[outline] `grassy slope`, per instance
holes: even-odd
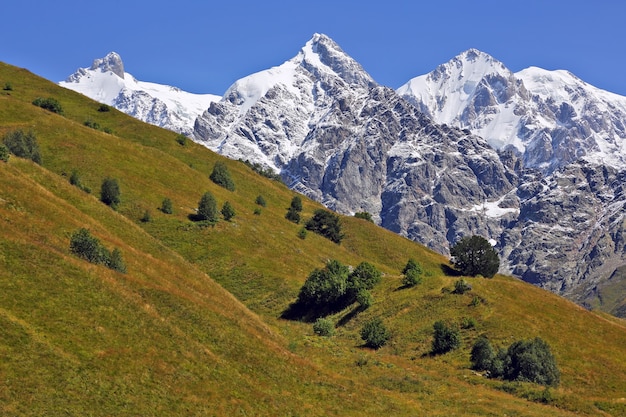
[[[359,219],[344,218],[347,238],[339,247],[311,233],[303,241],[296,236],[300,227],[283,219],[293,193],[283,186],[257,176],[241,163],[226,160],[238,189],[232,193],[207,180],[214,162],[221,158],[198,145],[180,146],[172,133],[136,121],[116,111],[98,113],[96,103],[14,67],[0,65],[0,85],[9,80],[15,90],[0,96],[0,133],[16,128],[33,129],[40,141],[44,169],[16,158],[0,166],[0,317],[2,321],[0,347],[0,378],[7,383],[0,391],[0,404],[4,412],[38,415],[49,411],[99,415],[306,414],[380,414],[384,409],[396,415],[567,415],[575,413],[621,415],[625,413],[626,330],[623,321],[585,311],[569,302],[514,279],[473,280],[473,293],[461,296],[446,293],[456,280],[442,273],[443,257]],[[331,317],[342,324],[332,339],[313,337],[310,324],[279,320],[309,272],[333,257],[353,266],[366,259],[385,272],[384,282],[373,292],[376,302],[369,310],[356,315],[350,308]],[[542,387],[485,380],[467,369],[470,344],[483,332],[500,347],[522,338],[541,336],[551,343],[562,371],[562,385],[551,393],[556,399],[548,406],[520,398],[541,395]],[[120,247],[130,269],[126,276],[83,262],[68,254],[69,235],[79,227],[87,227],[110,248]],[[433,322],[439,318],[458,324],[464,316],[476,319],[477,327],[463,331],[464,347],[440,358],[428,356]],[[199,228],[187,219],[204,191],[212,191],[220,204],[229,200],[238,213],[232,222],[219,222],[215,227]],[[358,332],[364,320],[381,315],[394,334],[391,344],[376,353],[360,347]],[[106,175],[120,179],[122,203],[118,214],[97,202],[99,184]],[[426,271],[423,285],[401,291],[399,271],[410,256],[419,259]],[[64,118],[29,104],[37,96],[58,98],[65,110]],[[69,185],[65,177],[75,168],[96,196],[90,196]],[[98,132],[81,125],[88,118],[114,130],[114,136]],[[166,216],[157,210],[164,196],[173,199],[175,214]],[[262,194],[269,203],[260,215],[253,214],[257,195]],[[307,218],[318,205],[305,199],[303,218]],[[154,221],[144,224],[137,220],[149,209]],[[479,306],[469,306],[474,295],[484,300]]]

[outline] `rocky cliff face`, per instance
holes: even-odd
[[[317,34],[296,57],[280,66],[247,77],[234,84],[219,103],[215,103],[195,122],[195,139],[231,158],[260,162],[277,170],[291,187],[344,214],[368,210],[379,225],[447,254],[450,245],[464,235],[479,234],[491,240],[502,256],[502,271],[583,302],[594,286],[624,262],[623,220],[622,161],[622,99],[589,87],[568,73],[544,73],[536,68],[516,75],[488,55],[471,50],[426,76],[414,80],[396,92],[376,84],[364,70],[327,37]]]

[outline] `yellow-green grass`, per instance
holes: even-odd
[[[523,415],[622,415],[625,411],[626,331],[622,321],[584,310],[567,301],[512,278],[472,279],[473,290],[464,296],[449,293],[458,278],[445,275],[446,258],[361,219],[342,218],[346,239],[338,246],[310,232],[304,241],[296,236],[301,226],[283,219],[294,193],[281,184],[262,178],[241,163],[225,160],[237,187],[233,193],[217,186],[207,178],[215,161],[224,159],[194,143],[182,148],[175,140],[177,134],[143,124],[114,110],[99,114],[97,103],[6,64],[0,67],[0,83],[11,82],[14,90],[0,95],[0,132],[16,128],[33,129],[42,147],[43,168],[15,158],[0,166],[0,220],[2,224],[0,267],[3,330],[1,380],[10,381],[0,395],[5,412],[38,415],[46,411],[101,415],[377,415],[385,412],[395,415]],[[294,299],[309,272],[333,258],[353,266],[365,260],[374,263],[386,276],[373,292],[375,303],[368,311],[357,312],[351,307],[330,317],[340,325],[334,338],[314,337],[310,324],[278,318]],[[562,386],[549,392],[554,398],[549,406],[525,398],[540,398],[544,387],[488,380],[469,370],[469,351],[475,338],[486,333],[495,345],[505,347],[515,340],[539,336],[550,342],[562,372]],[[125,276],[80,260],[69,254],[69,235],[80,227],[88,227],[109,249],[120,248],[129,267]],[[471,316],[477,327],[462,331],[463,347],[445,356],[429,356],[433,322],[442,319],[454,325]],[[220,205],[229,200],[237,212],[234,220],[203,228],[188,219],[204,191],[212,191]],[[363,348],[358,333],[363,322],[380,315],[394,335],[389,345],[376,352]],[[97,201],[99,186],[105,175],[119,179],[123,200],[117,213]],[[402,289],[400,271],[410,256],[418,260],[424,268],[423,283],[414,288]],[[66,111],[62,117],[31,105],[37,96],[58,98]],[[68,184],[67,178],[75,168],[93,192],[91,196]],[[167,215],[157,211],[164,196],[173,199],[175,214]],[[88,118],[114,130],[110,135],[82,126]],[[304,198],[303,220],[308,218],[319,205]],[[266,209],[253,203],[260,193],[268,202]],[[139,221],[145,210],[151,210],[152,222]]]

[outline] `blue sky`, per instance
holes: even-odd
[[[619,0],[533,0],[517,1],[497,0],[329,1],[226,1],[160,0],[142,1],[7,0],[1,7],[3,18],[0,27],[0,61],[26,68],[37,74],[56,82],[64,79],[80,67],[89,67],[93,60],[115,50],[122,56],[126,70],[140,80],[173,85],[191,92],[221,94],[238,78],[280,64],[295,55],[315,32],[327,34],[363,66],[377,82],[395,89],[415,76],[427,73],[466,49],[476,48],[490,54],[515,72],[532,65],[548,69],[567,69],[588,83],[626,96],[626,2]]]

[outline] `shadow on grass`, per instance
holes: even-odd
[[[454,276],[452,277],[459,276],[463,276],[461,272],[445,264],[441,264],[440,267],[443,273],[448,276]]]
[[[333,305],[328,305],[322,306],[306,304],[297,301],[290,304],[288,308],[281,313],[280,318],[287,320],[298,321],[309,323],[311,323],[320,318],[339,313],[340,312],[349,306],[349,304],[339,302]],[[350,320],[356,316],[360,312],[365,309],[358,305],[340,319],[336,326],[337,327],[345,325]]]
[[[365,310],[364,306],[357,305],[349,312],[344,315],[337,323],[335,327],[340,327],[344,326],[352,319],[361,312]]]
[[[216,221],[211,221],[207,220],[203,217],[198,215],[199,214],[190,214],[186,217],[188,217],[188,219],[196,224],[200,227],[216,226],[215,225]]]

